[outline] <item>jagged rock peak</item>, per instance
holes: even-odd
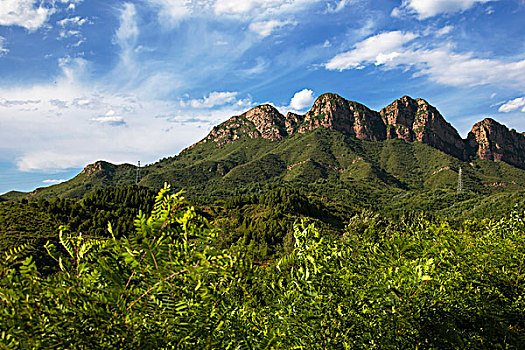
[[[347,100],[335,93],[325,93],[318,97],[309,111],[303,115],[290,112],[285,117],[274,107],[268,104],[257,106],[242,114],[231,118],[218,126],[214,127],[208,136],[199,143],[214,142],[219,146],[243,138],[261,138],[276,141],[297,133],[303,133],[319,128],[325,128],[337,130],[362,140],[375,141],[398,138],[408,142],[422,142],[455,157],[465,160],[475,157],[506,162],[525,169],[525,134],[510,130],[492,119],[488,118],[475,125],[467,139],[463,140],[455,128],[445,120],[438,110],[424,99],[411,97],[406,95],[394,101],[378,113],[359,103]]]
[[[381,117],[387,128],[386,135],[387,139],[399,138],[409,142],[419,141],[430,145],[438,149],[462,159],[468,158],[468,152],[464,141],[455,128],[446,121],[436,108],[423,99],[414,99],[408,96],[404,96],[396,100],[380,111]]]
[[[207,137],[199,143],[209,142],[211,141],[216,142],[219,146],[236,140],[244,136],[251,138],[263,138],[275,141],[282,139],[287,134],[284,125],[285,117],[274,107],[268,104],[257,106],[238,116],[234,116],[218,126],[215,126]]]
[[[499,123],[491,118],[487,118],[475,124],[468,135],[467,139],[471,147],[475,150],[476,156],[482,159],[497,161],[502,161],[521,168],[525,168],[525,135],[514,130],[509,130],[506,126]]]
[[[100,160],[92,164],[87,165],[82,171],[80,174],[85,174],[89,176],[104,170],[108,170],[116,168],[114,167],[116,166],[108,162]]]
[[[305,115],[302,123],[293,131],[301,133],[321,127],[335,129],[355,136],[356,138],[376,141],[385,139],[385,128],[378,113],[359,103],[353,101],[349,101],[334,93],[325,93],[317,98],[312,107]]]

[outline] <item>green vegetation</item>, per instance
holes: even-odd
[[[426,145],[395,140],[380,142],[361,141],[336,131],[321,128],[278,141],[243,138],[219,147],[212,142],[199,144],[179,154],[143,168],[140,186],[134,185],[135,167],[96,162],[70,181],[26,194],[15,192],[0,196],[0,348],[91,348],[324,349],[475,348],[525,348],[524,281],[525,242],[523,216],[525,209],[525,171],[504,163],[476,160],[467,163]],[[458,169],[463,168],[463,192],[457,193]],[[166,180],[173,184],[174,192],[162,187]],[[192,205],[176,193],[182,189]]]
[[[467,163],[420,142],[407,143],[401,140],[390,140],[378,142],[363,141],[334,130],[320,128],[303,134],[297,134],[278,141],[259,139],[242,138],[219,147],[212,142],[198,144],[176,156],[164,159],[141,169],[143,177],[140,185],[157,190],[166,182],[171,183],[174,188],[184,189],[195,203],[207,203],[252,192],[254,187],[278,188],[284,186],[315,183],[320,181],[348,189],[352,192],[364,193],[380,201],[363,200],[350,194],[345,198],[346,202],[358,201],[362,204],[373,205],[378,209],[389,204],[392,196],[445,189],[456,190],[459,167],[463,169],[465,190],[481,196],[486,196],[501,192],[509,192],[525,189],[525,171],[502,162],[475,160]],[[30,194],[12,193],[0,197],[11,201],[25,198],[30,200],[62,198],[81,199],[85,194],[97,189],[132,185],[135,180],[135,168],[129,164],[117,166],[98,161],[73,179],[62,184],[40,189]],[[317,186],[316,192],[326,190],[326,186]]]
[[[50,239],[56,243],[56,233],[61,225],[65,225],[74,232],[80,232],[88,237],[107,237],[107,222],[113,223],[113,231],[117,238],[133,230],[133,221],[140,210],[147,212],[151,210],[156,192],[146,188],[134,186],[128,186],[119,188],[110,188],[95,191],[85,195],[81,201],[57,198],[53,200],[42,199],[35,201],[8,202],[0,204],[0,251],[6,251],[16,246],[25,245],[34,257],[37,265],[42,268],[49,266],[48,256],[43,247],[45,242]]]
[[[95,348],[216,349],[243,348],[266,349],[342,349],[461,348],[516,349],[525,347],[525,268],[525,215],[517,211],[499,220],[469,220],[462,223],[460,229],[454,229],[445,221],[420,214],[404,215],[394,222],[368,211],[359,213],[352,218],[341,236],[326,235],[312,223],[303,222],[294,226],[288,251],[280,257],[261,264],[239,249],[219,249],[220,232],[181,197],[165,188],[157,195],[150,217],[140,212],[134,223],[135,229],[118,239],[109,225],[108,238],[88,237],[62,229],[55,244],[49,242],[45,247],[59,271],[45,275],[41,273],[30,256],[24,257],[27,246],[9,249],[0,259],[0,345],[5,348]],[[323,210],[292,190],[272,191],[257,201],[260,205],[281,206],[280,213],[300,211],[314,215]],[[256,203],[253,197],[225,204],[237,208]],[[281,203],[283,195],[292,199]]]

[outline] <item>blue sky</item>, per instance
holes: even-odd
[[[434,104],[464,137],[475,122],[489,116],[521,132],[525,130],[525,0],[323,0],[138,0],[128,1],[94,0],[4,0],[0,4],[0,174],[0,194],[13,189],[29,190],[59,182],[71,177],[87,164],[102,159],[117,163],[149,163],[174,154],[205,136],[213,126],[258,104],[271,103],[283,111],[306,112],[317,96],[325,92],[334,92],[378,110],[403,95],[423,98]]]

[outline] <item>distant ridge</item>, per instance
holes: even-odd
[[[464,140],[452,125],[448,123],[436,108],[424,100],[403,96],[379,111],[375,111],[357,102],[347,100],[337,94],[327,93],[318,97],[309,111],[302,115],[294,113],[281,114],[275,107],[267,104],[255,107],[214,127],[206,137],[178,154],[141,168],[142,178],[139,185],[154,188],[162,187],[165,182],[199,196],[201,194],[222,198],[256,187],[320,183],[332,188],[338,187],[351,192],[354,199],[360,201],[372,192],[381,197],[387,188],[391,194],[457,187],[458,169],[462,167],[465,188],[474,192],[512,191],[525,189],[525,135],[488,118],[474,125]],[[112,186],[127,186],[136,184],[136,166],[129,164],[114,165],[103,160],[89,165],[74,178],[59,184],[37,189],[29,193],[13,192],[0,196],[0,200],[15,201],[24,198],[32,199],[61,197],[80,198],[92,191]]]
[[[473,158],[505,162],[525,170],[525,133],[519,133],[489,118],[474,125],[467,138],[463,139],[452,125],[448,123],[436,108],[423,99],[416,99],[406,96],[396,100],[379,112],[374,111],[359,103],[347,100],[337,94],[327,93],[318,97],[309,111],[303,115],[288,112],[285,117],[274,107],[267,104],[255,107],[239,116],[235,116],[213,128],[209,135],[197,144],[213,142],[220,146],[242,138],[262,138],[274,141],[299,133],[304,133],[319,128],[333,129],[355,137],[360,140],[381,141],[392,139],[399,139],[409,142],[422,142],[459,159],[466,160]]]

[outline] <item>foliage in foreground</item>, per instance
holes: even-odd
[[[515,213],[506,219],[465,222],[461,231],[454,230],[446,223],[418,215],[393,226],[380,224],[374,217],[351,223],[342,239],[325,237],[310,223],[295,225],[292,251],[284,257],[260,266],[254,264],[240,252],[216,249],[217,231],[178,195],[171,195],[166,187],[157,196],[153,211],[148,218],[142,212],[135,221],[135,231],[123,238],[97,239],[60,231],[58,247],[47,243],[46,248],[60,268],[60,272],[46,276],[39,273],[31,257],[23,258],[24,246],[2,255],[0,269],[0,348],[92,348],[285,349],[324,349],[475,348],[525,348],[525,218]]]

